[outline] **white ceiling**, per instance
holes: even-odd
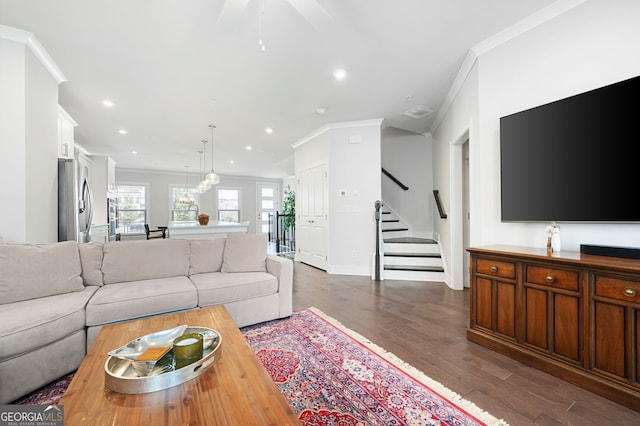
[[[327,123],[379,118],[385,118],[385,124],[418,133],[428,132],[470,48],[554,2],[549,0],[226,0],[0,0],[0,24],[32,32],[68,79],[59,88],[59,103],[78,123],[75,140],[91,154],[111,155],[118,167],[170,171],[199,171],[201,139],[212,139],[208,124],[217,125],[214,135],[214,166],[218,174],[269,177],[284,177],[293,173],[293,151],[290,145]],[[435,111],[423,119],[406,118],[400,114],[421,104]],[[332,75],[335,68],[344,68],[348,73],[345,79],[337,82]],[[102,99],[111,99],[116,105],[110,109],[102,106]],[[207,144],[207,168],[211,167],[211,150]],[[262,33],[264,53],[257,44]],[[320,107],[327,109],[323,116],[315,112]],[[275,129],[271,135],[264,132],[267,126]],[[118,133],[120,127],[129,131],[125,136]]]

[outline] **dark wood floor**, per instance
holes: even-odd
[[[469,322],[469,291],[453,291],[441,283],[387,280],[377,283],[368,277],[333,275],[299,262],[294,262],[293,310],[314,306],[420,370],[430,377],[497,417],[503,419],[511,425],[640,425],[640,413],[632,410],[466,340],[466,332]]]

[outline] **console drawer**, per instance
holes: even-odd
[[[476,271],[481,274],[496,276],[498,277],[514,279],[515,277],[515,263],[509,262],[500,261],[489,259],[478,258],[476,262]]]
[[[640,282],[631,281],[604,276],[596,275],[595,278],[595,295],[606,297],[628,302],[640,303]]]
[[[551,286],[555,288],[560,288],[568,290],[578,291],[579,287],[579,273],[576,271],[551,268],[527,265],[526,270],[526,280],[528,283],[532,283],[540,285]]]

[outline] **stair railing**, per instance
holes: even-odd
[[[398,179],[383,168],[381,170],[383,174],[387,176],[388,177],[401,188],[406,191],[407,190],[410,188],[398,180]]]
[[[439,190],[433,190],[433,192],[436,204],[440,217],[440,218],[445,219],[447,218],[447,215],[443,208],[439,193]]]
[[[274,213],[268,213],[269,223],[269,241],[275,244],[277,254],[278,253],[289,253],[295,251],[295,214],[281,214],[277,211]]]

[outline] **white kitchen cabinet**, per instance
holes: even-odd
[[[74,129],[77,125],[76,121],[58,104],[58,109],[57,128],[58,132],[57,136],[58,144],[58,158],[62,158],[69,159],[74,158]]]

